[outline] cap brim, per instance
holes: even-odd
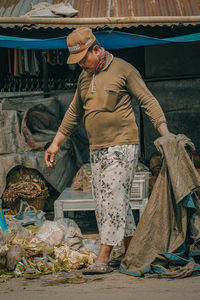
[[[88,49],[89,48],[85,49],[82,51],[78,53],[73,53],[75,54],[70,53],[70,55],[67,60],[67,64],[73,64],[77,63],[83,59],[83,58],[86,54],[88,50]]]

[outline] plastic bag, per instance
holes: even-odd
[[[82,166],[78,171],[73,180],[73,182],[71,188],[74,190],[81,190],[91,192],[91,177],[92,179],[91,167],[89,163],[87,163],[83,165]]]
[[[37,238],[53,246],[57,246],[61,244],[62,243],[64,243],[76,250],[80,248],[82,245],[82,236],[80,228],[78,226],[74,220],[68,218],[64,218],[56,221],[45,221],[39,228],[36,234],[36,238]]]
[[[65,228],[63,225],[59,224],[55,221],[45,221],[39,228],[37,233],[36,234],[36,238],[37,238],[53,246],[56,246],[62,243],[64,239],[65,232]]]
[[[82,245],[82,235],[81,231],[79,227],[74,220],[68,218],[64,218],[56,221],[59,225],[60,224],[65,227],[64,242],[69,246],[76,250],[80,248]]]
[[[12,246],[8,249],[7,256],[7,266],[8,270],[14,270],[16,265],[21,259],[25,254],[25,250],[23,249],[21,245],[10,245]]]
[[[20,222],[11,215],[7,215],[5,216],[8,228],[5,232],[4,232],[0,230],[0,245],[4,245],[12,241],[12,244],[14,240],[22,240],[30,238],[30,232],[23,227]]]
[[[100,239],[94,238],[84,238],[82,241],[83,245],[81,249],[87,249],[92,252],[96,254],[96,256],[99,252],[100,248]]]
[[[34,207],[30,205],[25,201],[21,200],[20,208],[18,213],[16,214],[14,218],[20,221],[21,224],[25,226],[25,225],[29,225],[33,224],[36,225],[40,225],[45,221],[44,212],[40,210],[38,210]],[[24,205],[28,205],[27,206],[23,212],[23,207]]]
[[[79,251],[72,250],[69,246],[65,245],[62,246],[54,248],[54,257],[59,260],[62,261],[62,265],[64,266],[65,270],[72,269],[78,269],[84,266],[87,266],[93,263],[96,259],[96,255],[88,250],[87,249]]]

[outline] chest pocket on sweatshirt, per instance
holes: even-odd
[[[104,109],[108,111],[114,111],[116,104],[117,104],[118,96],[119,95],[117,90],[109,89],[108,89],[104,91]]]

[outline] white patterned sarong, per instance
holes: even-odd
[[[138,155],[139,145],[120,145],[97,150],[91,150],[90,155],[92,174],[92,187],[93,197],[96,202],[96,216],[98,228],[102,244],[114,246],[122,243],[124,237],[132,236],[136,227],[130,204],[130,196],[131,188],[138,160]]]

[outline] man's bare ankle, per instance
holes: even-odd
[[[109,258],[101,257],[100,256],[98,257],[97,258],[95,262],[98,263],[103,263],[108,264]]]

